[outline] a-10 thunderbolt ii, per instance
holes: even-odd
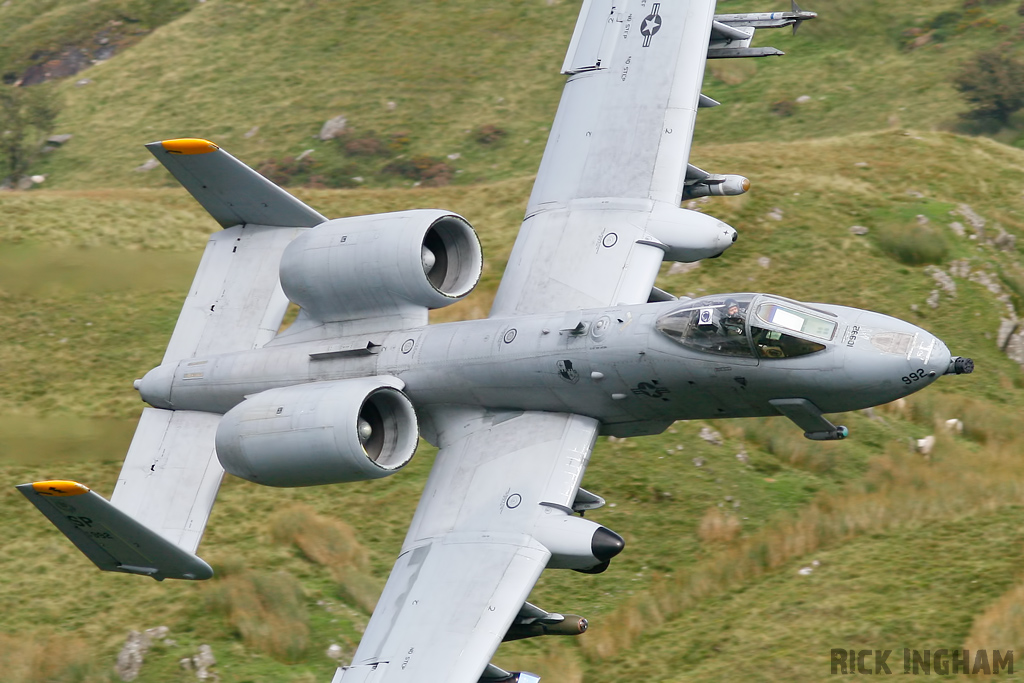
[[[428,209],[328,220],[206,140],[179,138],[147,147],[223,227],[210,240],[161,364],[135,383],[146,407],[109,503],[76,481],[46,481],[17,487],[101,569],[163,578],[208,579],[213,570],[195,554],[224,471],[255,483],[280,487],[331,484],[393,476],[412,459],[420,436],[440,448],[398,559],[350,666],[339,668],[333,683],[536,681],[535,675],[501,670],[488,662],[502,639],[585,631],[586,620],[536,608],[525,600],[545,567],[600,573],[625,546],[620,535],[578,514],[605,502],[580,486],[597,435],[656,435],[676,420],[782,415],[814,439],[842,439],[848,431],[822,416],[890,402],[973,366],[924,329],[879,313],[747,292],[678,300],[654,286],[661,263],[719,257],[737,238],[736,230],[711,216],[679,207],[683,198],[744,193],[749,184],[744,177],[710,174],[687,164],[697,109],[718,104],[700,93],[706,58],[778,55],[777,49],[749,47],[755,26],[789,26],[814,16],[806,11],[715,16],[715,0],[585,0],[561,71],[569,75],[519,234],[488,319],[427,325],[428,310],[458,302],[473,289],[481,272],[482,250],[467,219],[447,211]],[[289,300],[302,308],[296,321],[279,332]]]

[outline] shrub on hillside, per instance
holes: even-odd
[[[927,224],[916,224],[912,225],[891,225],[879,227],[874,233],[878,245],[886,253],[902,263],[909,265],[937,264],[943,262],[947,256],[949,247],[944,235]]]
[[[426,155],[417,155],[410,158],[404,158],[396,159],[383,167],[382,174],[401,177],[420,182],[423,186],[434,187],[443,186],[449,184],[455,171],[454,167],[439,158]]]
[[[30,166],[39,155],[46,139],[53,131],[56,119],[60,109],[60,103],[54,91],[47,86],[36,86],[29,88],[10,86],[0,86],[0,179],[8,175],[14,182],[27,174]]]
[[[733,540],[738,534],[741,528],[741,523],[735,515],[728,514],[716,507],[711,507],[705,513],[698,526],[698,536],[704,543],[727,543]]]
[[[978,53],[963,65],[953,80],[954,86],[973,108],[960,116],[964,121],[979,123],[993,123],[1006,127],[1011,116],[1024,107],[1024,63],[1007,54],[1005,50],[994,49]]]
[[[474,139],[480,144],[489,145],[494,144],[502,140],[508,134],[505,130],[492,124],[485,124],[476,128],[473,134]]]
[[[256,171],[279,186],[286,186],[292,184],[298,184],[307,179],[310,174],[316,166],[316,162],[311,155],[303,157],[286,157],[279,159],[269,159],[258,165]]]
[[[796,102],[789,100],[778,100],[770,104],[770,110],[772,113],[781,117],[788,117],[793,115],[796,110]]]
[[[281,571],[276,573],[246,572],[216,579],[204,593],[205,606],[208,611],[223,614],[246,644],[286,663],[294,663],[303,657],[309,645],[309,621],[303,590],[297,579],[289,573]]]
[[[1007,650],[1020,652],[1024,647],[1024,584],[1019,583],[988,606],[981,614],[976,616],[963,647],[973,652],[981,650]]]

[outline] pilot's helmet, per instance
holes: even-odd
[[[738,314],[739,310],[739,303],[734,299],[730,298],[725,301],[725,310],[727,314],[731,316]]]

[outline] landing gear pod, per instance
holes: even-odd
[[[279,487],[306,486],[373,479],[389,476],[406,465],[414,455],[418,441],[417,421],[411,402],[398,388],[402,384],[394,378],[375,377],[300,385],[270,390],[247,399],[225,414],[217,430],[216,448],[221,464],[227,472],[252,482]]]
[[[608,568],[610,560],[624,549],[625,543],[621,536],[597,523],[550,508],[551,514],[544,517],[538,524],[533,533],[534,538],[547,548],[552,555],[548,563],[548,568],[568,568],[587,573],[599,573]]]

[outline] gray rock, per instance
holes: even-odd
[[[76,87],[80,87],[88,85],[92,83],[92,80],[87,78],[76,80],[75,85]]]
[[[749,464],[750,460],[749,456],[745,451],[741,451],[735,455],[736,459],[743,465]]]
[[[949,271],[952,276],[962,278],[968,278],[971,273],[971,269],[970,262],[966,259],[954,260],[949,265]]]
[[[799,104],[803,104],[808,103],[812,101],[812,97],[808,95],[802,95],[796,98],[795,102]]]
[[[331,644],[328,648],[326,652],[327,657],[336,660],[340,660],[343,656],[344,652],[340,645],[336,644]]]
[[[775,207],[767,214],[767,218],[776,221],[782,221],[784,217],[783,211],[779,207]]]
[[[203,644],[199,646],[197,654],[191,657],[186,657],[179,660],[179,665],[183,670],[194,672],[198,681],[215,680],[219,680],[218,675],[208,670],[217,663],[211,648],[208,644]]]
[[[952,297],[956,297],[957,293],[957,288],[955,283],[951,276],[941,269],[936,266],[927,266],[925,272],[929,273],[942,290]]]
[[[954,221],[949,224],[950,229],[959,237],[963,237],[965,234],[965,228],[963,224],[957,221]]]
[[[713,445],[720,446],[724,443],[721,434],[715,430],[710,428],[711,427],[703,426],[698,436],[703,440]]]
[[[928,217],[922,214],[918,214],[915,218],[916,222],[920,225],[926,225],[930,223]]]
[[[73,138],[73,134],[59,134],[48,137],[45,142],[48,144],[58,146],[58,147],[65,144]]]
[[[858,225],[854,225],[849,228],[849,232],[854,235],[865,235],[869,233],[869,228],[864,226]]]
[[[699,467],[697,468],[703,467],[706,461],[704,458],[700,457],[695,457],[692,461],[695,467]]]
[[[975,212],[968,204],[960,204],[954,213],[963,217],[978,236],[983,238],[986,220]]]
[[[1009,233],[1000,225],[996,223],[996,227],[999,233],[992,241],[992,244],[999,249],[1005,251],[1014,251],[1016,244],[1016,236]]]
[[[136,172],[144,172],[152,170],[160,166],[159,161],[155,158],[151,158],[142,164],[132,169]]]
[[[669,275],[682,275],[690,272],[700,267],[701,261],[689,263],[676,262],[672,264],[667,273]]]
[[[154,641],[165,639],[170,631],[165,625],[149,629],[141,633],[134,630],[129,632],[125,644],[119,653],[114,668],[115,672],[122,681],[130,682],[138,677],[146,654]]]
[[[1024,335],[1019,331],[1011,335],[1006,343],[1004,350],[1008,357],[1015,362],[1024,367]]]
[[[260,126],[252,126],[246,133],[242,134],[245,139],[249,139],[255,136],[260,130]]]
[[[997,345],[1001,350],[1005,350],[1012,335],[1018,330],[1019,322],[1011,319],[1004,319],[1006,318],[1000,320],[1000,326],[997,335]]]
[[[770,267],[771,263],[771,258],[764,256],[759,257],[757,261],[759,266],[766,269]]]
[[[940,298],[940,294],[939,290],[932,290],[927,298],[926,303],[929,307],[933,309],[937,309],[939,304]]]
[[[325,122],[322,127],[317,137],[324,142],[335,138],[344,133],[347,129],[347,117],[343,115],[339,115]]]
[[[311,148],[305,150],[296,157],[296,161],[301,161],[313,154],[315,150]]]

